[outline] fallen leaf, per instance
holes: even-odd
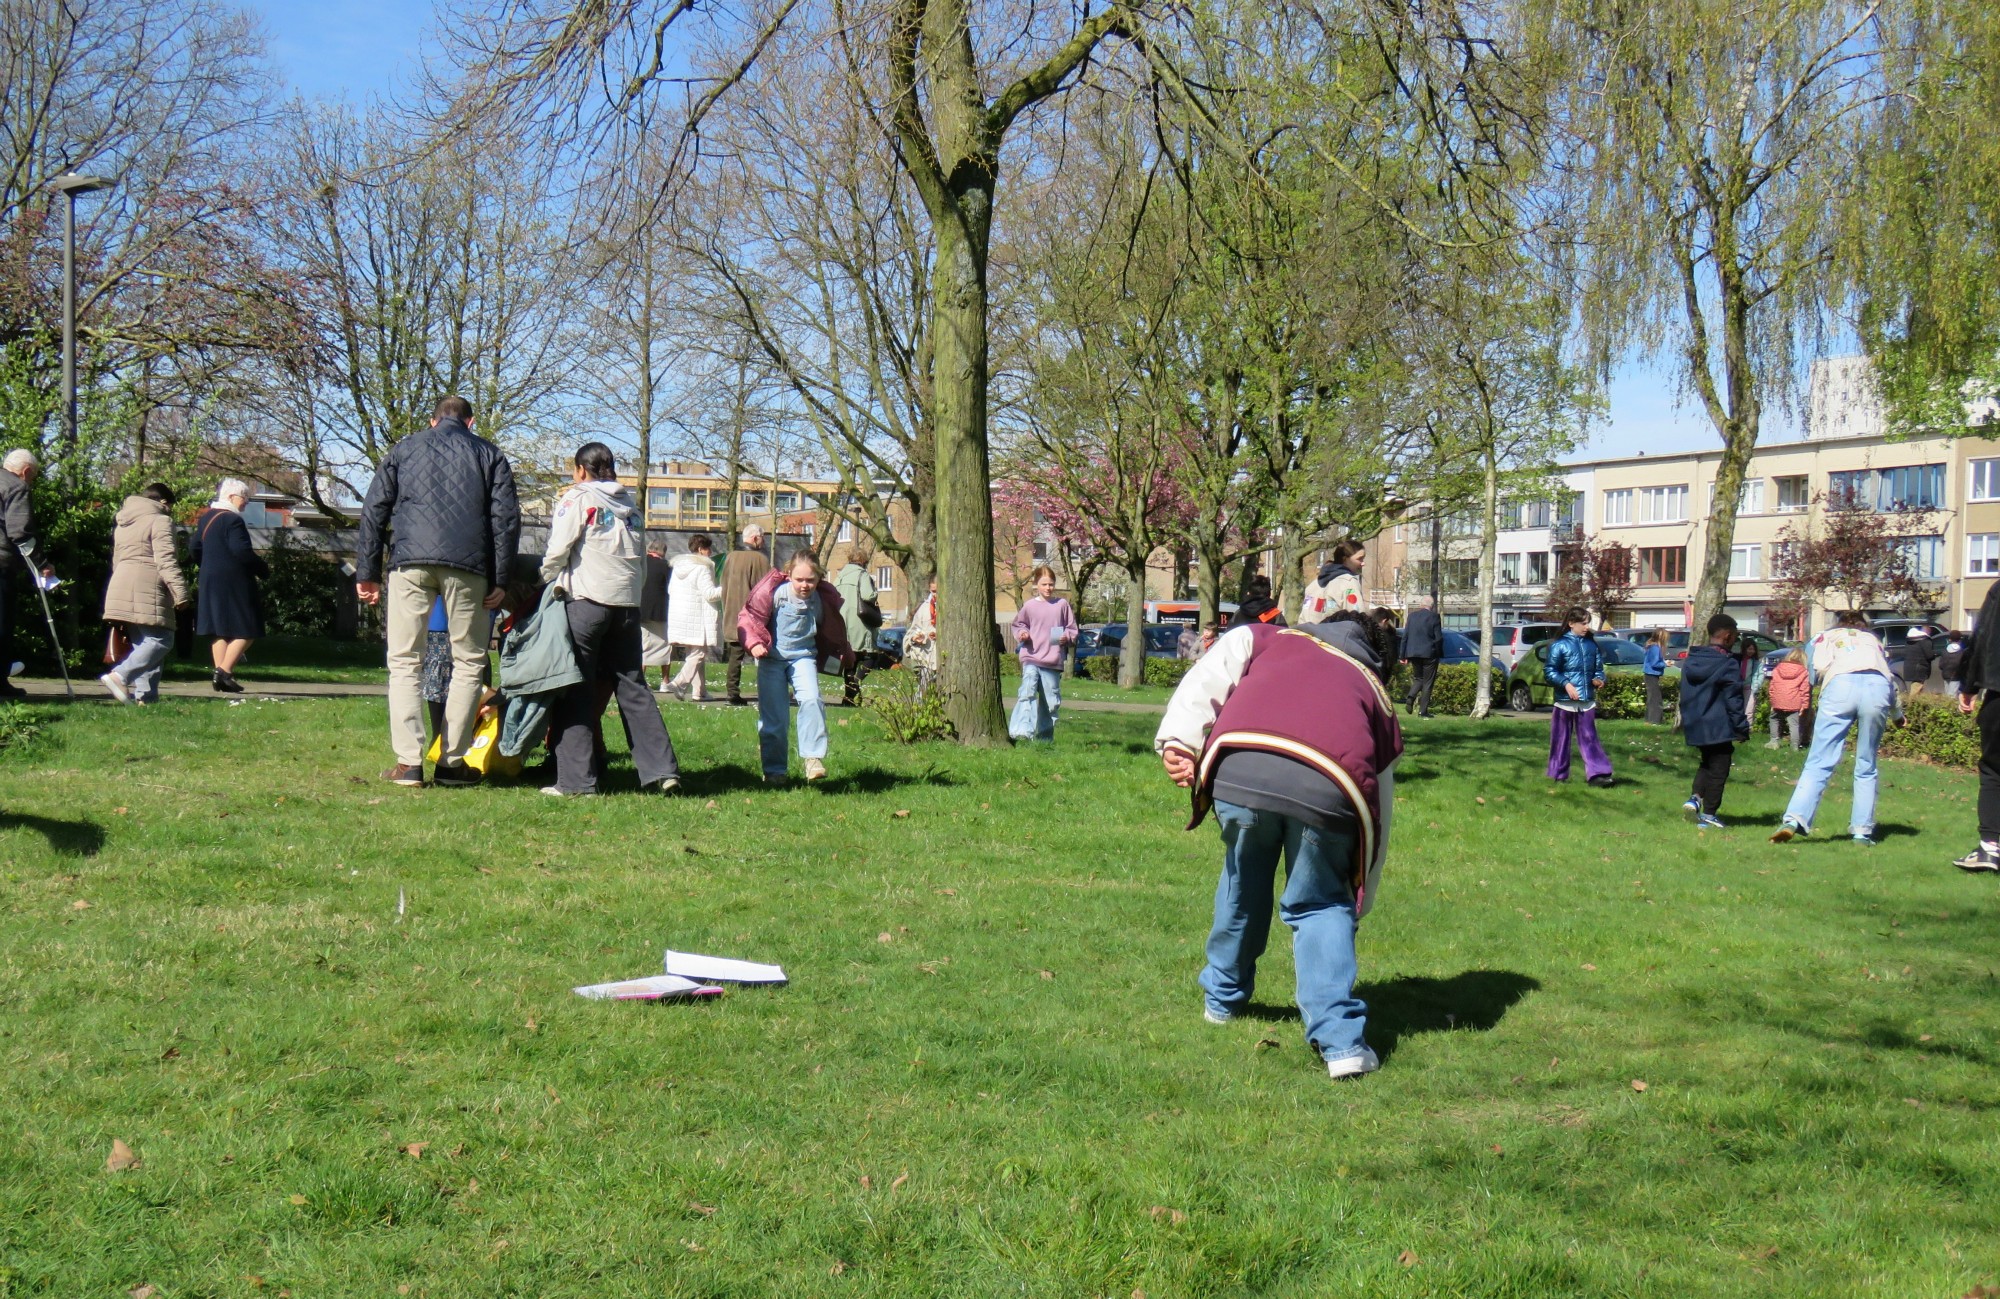
[[[413,1142],[397,1147],[398,1151],[406,1154],[413,1159],[420,1159],[424,1150],[428,1148],[431,1142]]]
[[[93,904],[86,900],[82,899],[78,899],[71,904],[73,910],[80,911],[90,909]]]
[[[1903,1103],[1916,1108],[1922,1108],[1922,1102],[1916,1098],[1905,1097]]]
[[[1045,980],[1053,980],[1056,976],[1051,970],[1043,969],[1039,971],[1040,977]]]
[[[1179,1225],[1186,1222],[1188,1215],[1183,1211],[1162,1205],[1154,1205],[1149,1210],[1149,1215],[1155,1220],[1167,1220],[1173,1225]]]
[[[902,1173],[892,1180],[889,1188],[892,1192],[899,1189],[908,1182],[910,1176],[906,1173]]]
[[[896,819],[907,819],[911,814],[908,809],[899,809],[893,814]]]
[[[714,1215],[717,1211],[716,1207],[704,1205],[695,1201],[691,1201],[687,1204],[689,1209],[705,1217]]]
[[[1419,1257],[1411,1250],[1405,1249],[1397,1257],[1398,1263],[1406,1269],[1415,1267],[1420,1261]]]
[[[114,815],[127,815],[129,812],[129,808],[125,806],[120,806],[112,809]],[[150,1287],[146,1288],[150,1291]]]
[[[106,1171],[121,1172],[138,1167],[141,1163],[140,1159],[127,1144],[120,1139],[114,1138],[105,1165]]]
[[[871,1176],[865,1174],[860,1177],[860,1185],[863,1190],[872,1190],[872,1180]]]
[[[288,1197],[288,1202],[295,1207],[304,1206],[308,1201],[305,1195],[296,1193]]]
[[[1475,802],[1479,805],[1484,806],[1487,800],[1483,796],[1475,797]]]
[[[712,799],[707,801],[704,807],[704,810],[716,810],[718,805],[716,801]]]
[[[1490,1148],[1493,1153],[1497,1155],[1504,1155],[1503,1147],[1496,1143],[1491,1146]]]
[[[877,937],[877,942],[883,944],[887,944],[894,941],[894,937],[889,931],[881,931]]]
[[[1928,1042],[1934,1039],[1932,1034],[1920,1034],[1918,1040],[1921,1042]]]
[[[524,1026],[528,1032],[533,1033],[538,1031],[540,1026],[534,1017],[530,1016],[525,1022]]]
[[[1593,963],[1585,963],[1580,967],[1585,971],[1595,972],[1597,968]]]
[[[1263,1038],[1258,1041],[1254,1049],[1260,1050],[1279,1049],[1282,1045],[1278,1040],[1269,1038]]]
[[[545,1092],[552,1101],[558,1104],[561,1104],[561,1098],[552,1085],[545,1085]]]
[[[482,866],[477,868],[479,873],[490,876],[495,874],[496,872],[490,868]]]
[[[957,891],[953,888],[943,888],[934,890],[935,893],[944,896],[956,896]]]
[[[255,1274],[245,1274],[242,1279],[250,1283],[253,1288],[262,1288],[267,1284],[266,1280],[263,1276]]]
[[[1634,1079],[1630,1082],[1630,1086],[1633,1091],[1642,1093],[1648,1090],[1648,1085],[1644,1080]]]
[[[127,1291],[129,1299],[153,1299],[157,1292],[155,1287],[150,1284],[143,1284],[132,1288]]]
[[[835,1261],[829,1268],[830,1275],[837,1276],[843,1275],[849,1265],[843,1261]]]
[[[163,1052],[159,1058],[163,1061],[175,1059],[179,1058],[181,1054],[178,1047],[170,1046]]]
[[[699,1253],[705,1252],[705,1247],[693,1241],[685,1240],[682,1243],[689,1252]]]

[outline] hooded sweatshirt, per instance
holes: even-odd
[[[1810,674],[1805,664],[1782,659],[1770,675],[1768,691],[1771,708],[1783,712],[1803,712],[1810,704]]]
[[[542,582],[558,586],[573,598],[608,606],[637,608],[642,603],[646,554],[639,534],[633,527],[636,511],[626,487],[614,481],[591,480],[565,489],[555,511],[541,571]]]

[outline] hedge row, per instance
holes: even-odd
[[[1166,659],[1149,657],[1144,660],[1143,681],[1148,685],[1172,687],[1177,685],[1193,665],[1192,660]],[[1116,654],[1094,656],[1083,661],[1084,676],[1090,680],[1111,683],[1117,680],[1120,661]]]

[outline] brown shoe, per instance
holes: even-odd
[[[422,765],[409,765],[400,763],[383,772],[383,779],[397,785],[408,787],[422,787],[425,783]]]

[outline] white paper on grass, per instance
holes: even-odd
[[[632,999],[660,999],[672,997],[703,997],[720,995],[723,991],[720,987],[705,986],[691,979],[675,975],[662,975],[602,984],[581,986],[574,989],[576,994],[591,999],[627,1000]]]
[[[666,950],[664,971],[668,974],[694,979],[742,983],[786,983],[787,979],[780,966],[733,959]]]

